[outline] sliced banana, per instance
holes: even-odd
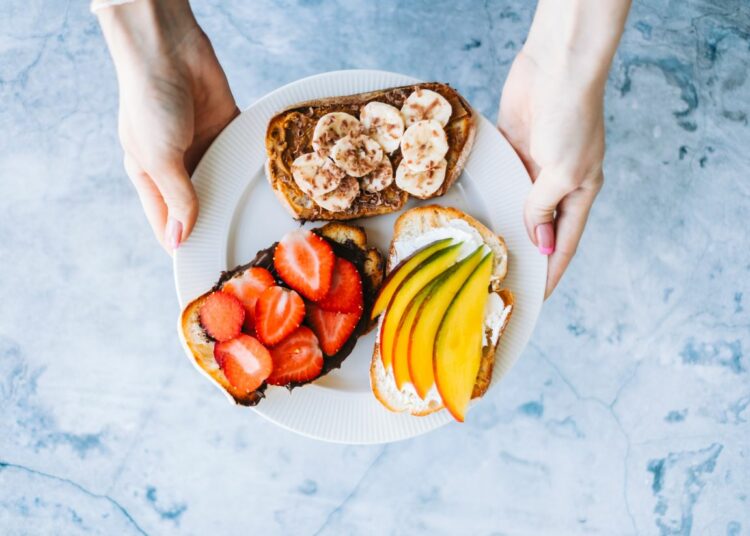
[[[415,171],[424,171],[430,168],[437,167],[438,163],[444,158],[448,151],[448,143],[445,131],[437,121],[431,120],[418,121],[407,129],[401,140],[401,148],[403,160],[408,167]]]
[[[447,125],[452,113],[452,108],[449,102],[441,95],[434,91],[419,88],[415,90],[406,100],[400,110],[407,128],[419,121],[426,120],[435,120],[443,126]]]
[[[363,176],[360,180],[360,184],[362,189],[367,192],[374,193],[381,191],[389,186],[394,180],[393,168],[390,160],[387,155],[384,155],[382,160],[373,171]]]
[[[322,156],[327,156],[335,143],[340,139],[344,137],[354,130],[358,131],[361,127],[360,121],[352,115],[342,112],[333,112],[324,115],[318,121],[313,132],[313,137],[312,141],[313,149]]]
[[[329,158],[325,158],[316,153],[308,153],[300,156],[293,162],[291,168],[293,177],[295,182],[302,191],[308,195],[312,196],[324,194],[336,189],[345,175],[344,171],[337,167]]]
[[[404,122],[400,112],[397,108],[385,103],[374,101],[364,106],[360,112],[360,120],[362,125],[373,139],[377,141],[388,154],[398,149],[400,140],[404,132]]]
[[[350,133],[350,134],[338,140],[331,149],[331,156],[336,164],[348,174],[354,177],[360,177],[374,170],[383,158],[384,154],[380,144],[365,134],[357,133]]]
[[[403,161],[397,168],[395,181],[397,186],[402,190],[416,197],[424,199],[433,195],[442,185],[445,179],[447,167],[447,162],[444,158],[436,166],[424,171],[415,171],[406,166]]]
[[[332,212],[340,212],[349,208],[359,194],[360,188],[358,180],[350,176],[345,176],[341,181],[338,188],[330,192],[320,195],[313,196],[313,200],[321,207]]]

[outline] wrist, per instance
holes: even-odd
[[[564,2],[557,0],[539,0],[535,16],[522,52],[533,61],[543,71],[556,77],[573,77],[584,85],[604,88],[609,68],[623,30],[631,0],[572,0]]]
[[[184,37],[198,27],[187,0],[135,0],[129,3],[107,7],[96,11],[107,44],[116,66],[120,63],[136,60],[146,60],[173,54]]]

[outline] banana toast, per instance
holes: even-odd
[[[279,200],[297,220],[346,220],[393,212],[403,208],[410,195],[424,199],[442,196],[459,177],[470,153],[476,132],[476,113],[459,93],[445,83],[429,82],[352,95],[317,99],[297,104],[273,116],[269,122],[266,134],[266,176]]]

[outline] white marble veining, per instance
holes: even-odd
[[[155,243],[122,168],[115,123],[117,100],[113,70],[96,23],[84,2],[4,0],[0,12],[0,534],[451,534],[750,535],[750,238],[749,126],[750,11],[745,0],[636,1],[611,74],[607,95],[607,180],[578,253],[556,294],[547,302],[531,345],[507,379],[472,412],[466,425],[452,425],[424,437],[382,447],[351,447],[314,442],[285,431],[240,408],[232,408],[185,360],[173,329],[178,312],[169,261]],[[318,72],[344,68],[381,68],[452,83],[485,115],[494,118],[501,83],[529,25],[534,6],[523,1],[215,1],[194,3],[198,18],[213,41],[241,107],[284,83]]]

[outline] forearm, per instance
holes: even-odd
[[[574,72],[584,83],[604,87],[611,62],[622,34],[631,2],[630,0],[539,0],[534,18],[523,52],[535,61],[540,68],[553,74],[557,74]]]
[[[157,59],[172,55],[186,36],[199,29],[187,0],[136,0],[129,3],[97,10],[96,13],[104,36],[116,67],[132,62],[151,63]]]

